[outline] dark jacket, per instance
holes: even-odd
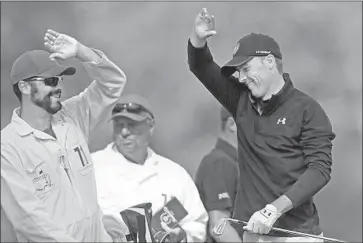
[[[218,210],[224,210],[228,211],[232,214],[235,197],[237,193],[238,177],[237,150],[231,145],[222,139],[218,139],[215,148],[203,158],[198,168],[196,175],[195,182],[204,205],[207,211]]]
[[[332,141],[335,137],[330,121],[321,106],[316,101],[293,86],[289,73],[282,74],[286,84],[279,93],[271,97],[267,104],[263,104],[262,115],[256,111],[256,102],[251,96],[248,88],[234,77],[225,78],[221,73],[221,69],[214,61],[207,45],[202,48],[194,48],[189,41],[188,46],[188,59],[190,69],[203,84],[214,96],[233,116],[236,122],[238,130],[238,155],[240,174],[240,189],[236,198],[234,217],[240,220],[248,221],[254,212],[263,208],[284,194],[292,201],[294,208],[280,217],[274,226],[297,231],[319,235],[322,231],[319,225],[319,217],[312,197],[330,180],[332,157],[331,153]],[[268,235],[287,236],[272,231]]]
[[[237,160],[237,150],[227,142],[221,139],[218,139],[214,149],[204,156],[198,168],[196,175],[195,182],[199,192],[200,196],[205,208],[209,212],[214,210],[227,211],[232,215],[235,198],[237,193],[238,179],[239,174]],[[208,234],[206,242],[215,242],[212,237]]]

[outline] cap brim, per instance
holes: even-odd
[[[125,117],[130,119],[136,121],[140,122],[148,118],[146,116],[142,116],[137,114],[126,112],[120,112],[122,113],[118,113],[111,116],[111,120],[115,119],[113,118],[121,117]]]
[[[221,69],[222,74],[227,77],[231,76],[233,73],[237,71],[236,68],[236,67],[244,64],[253,58],[253,56],[237,56],[228,61]]]
[[[76,69],[74,67],[56,66],[40,74],[39,75],[39,76],[48,77],[60,76],[67,75],[67,76],[74,75],[76,73]]]

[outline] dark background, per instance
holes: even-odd
[[[221,65],[230,58],[236,42],[242,35],[252,32],[262,32],[275,38],[280,45],[284,58],[284,70],[290,73],[295,86],[318,100],[330,118],[337,136],[334,142],[332,180],[316,198],[325,235],[349,241],[362,241],[362,105],[362,3],[344,2],[231,2],[227,3],[151,2],[1,2],[1,129],[9,123],[13,109],[19,105],[10,85],[9,76],[12,64],[19,55],[30,49],[43,49],[43,38],[46,30],[50,28],[74,37],[86,45],[103,50],[127,75],[128,81],[124,93],[138,93],[149,99],[156,113],[157,128],[152,147],[159,153],[181,164],[193,177],[202,156],[214,146],[219,127],[219,105],[188,69],[186,52],[187,40],[197,13],[205,6],[215,16],[218,35],[208,41],[216,61]],[[78,93],[86,87],[90,81],[82,66],[72,59],[69,63],[77,67],[77,74],[65,81],[66,98]],[[105,122],[94,132],[90,147],[92,151],[103,148],[111,141],[111,126]]]

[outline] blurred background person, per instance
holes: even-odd
[[[239,172],[237,161],[237,127],[231,114],[222,106],[221,113],[220,133],[215,146],[206,156],[204,156],[197,170],[195,181],[201,198],[209,216],[208,227],[208,233],[206,242],[242,242],[236,230],[227,222],[225,230],[223,234],[218,236],[212,233],[214,226],[223,218],[227,218],[232,217],[234,207],[234,203],[237,191]]]
[[[122,96],[112,111],[113,141],[102,150],[92,153],[92,157],[95,164],[95,170],[98,196],[100,205],[109,223],[112,218],[120,223],[120,237],[122,237],[123,224],[120,218],[120,212],[139,204],[151,202],[153,215],[163,208],[165,204],[174,197],[178,200],[187,212],[187,216],[181,220],[180,225],[176,230],[165,229],[172,235],[172,241],[203,242],[206,236],[206,227],[208,216],[193,180],[183,167],[172,161],[155,153],[149,146],[151,138],[155,130],[155,119],[153,110],[148,100],[136,94],[128,94]],[[105,223],[106,230],[109,225]]]

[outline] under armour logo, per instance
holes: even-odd
[[[285,124],[286,120],[286,118],[279,118],[277,122],[277,124]]]

